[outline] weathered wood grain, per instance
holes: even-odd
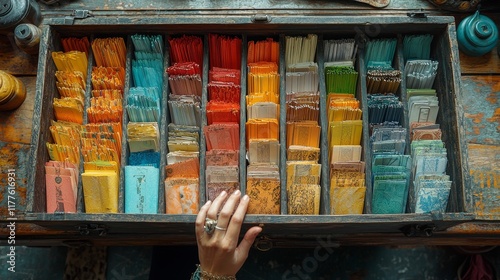
[[[466,121],[466,139],[469,143],[473,143],[493,145],[500,145],[500,76],[496,75],[489,75],[485,76],[462,76],[462,90],[464,113]]]
[[[8,35],[0,35],[0,61],[3,63],[0,65],[0,69],[14,75],[36,75],[37,69],[38,55],[30,55],[26,53],[19,49],[15,43],[12,33]]]
[[[482,56],[478,57],[473,57],[467,55],[460,51],[460,58],[461,70],[462,74],[495,74],[500,73],[500,58],[497,51],[497,46],[492,51]]]
[[[492,220],[500,219],[500,146],[473,144],[468,144],[470,171],[472,179],[470,190],[473,200],[473,206],[478,218]]]
[[[58,12],[76,9],[82,9],[112,11],[134,11],[134,12],[146,10],[160,11],[165,10],[249,10],[275,9],[277,10],[300,9],[318,9],[359,10],[373,10],[375,11],[401,9],[401,10],[412,9],[427,9],[436,10],[437,8],[425,0],[394,0],[384,9],[376,9],[366,4],[345,0],[317,0],[313,1],[305,0],[293,0],[287,1],[265,0],[220,1],[200,0],[193,1],[175,0],[166,1],[162,0],[108,0],[104,1],[61,1],[60,5],[54,6],[41,5],[46,12],[56,6]]]
[[[464,110],[466,130],[466,138],[468,149],[468,161],[471,179],[471,185],[466,188],[466,193],[472,208],[480,219],[496,220],[500,218],[500,111],[500,76],[494,75],[488,75],[486,76],[462,76],[462,102]]]
[[[28,162],[28,157],[30,146],[31,145],[15,143],[7,143],[0,140],[0,215],[0,219],[4,219],[4,217],[9,217],[9,201],[11,201],[10,205],[15,211],[15,217],[23,213],[26,205],[27,179],[27,168],[31,163]],[[9,198],[8,187],[8,172],[12,172],[15,173],[15,183],[14,194]]]

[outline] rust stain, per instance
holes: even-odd
[[[500,234],[500,228],[498,225],[490,224],[465,223],[453,227],[447,230],[447,232],[459,233],[474,234]]]
[[[494,122],[498,123],[497,128],[498,131],[500,131],[500,108],[496,108],[491,118],[489,118],[485,119],[489,122],[493,123]]]
[[[17,166],[24,163],[19,160],[27,150],[21,149],[24,145],[13,143],[8,143],[0,147],[0,215],[7,216],[8,212],[7,199],[7,185],[8,175],[7,173],[8,169],[16,169],[16,187],[15,191],[16,205],[16,209],[19,213],[23,212],[26,204],[26,192],[27,178],[23,178],[22,166]]]
[[[498,92],[500,92],[500,83],[497,85],[496,86],[499,87],[495,90],[494,88],[495,86],[492,86],[492,91],[486,98],[487,101],[494,105],[497,105],[498,107]]]
[[[498,203],[500,200],[500,172],[495,170],[489,171],[474,170],[470,170],[470,174],[473,182],[472,186],[473,190],[474,212],[479,216],[484,219],[495,219],[500,213],[500,203]]]
[[[480,113],[474,114],[465,113],[465,117],[470,118],[468,119],[472,119],[473,122],[477,124],[481,123],[484,116],[484,113]]]
[[[474,128],[473,126],[473,131],[475,135],[480,135],[481,133],[481,128],[485,127],[483,126],[475,126]]]
[[[34,235],[39,236],[43,235],[62,234],[67,233],[67,231],[55,230],[50,229],[34,224],[26,223],[18,222],[20,223],[16,223],[16,235],[24,235],[29,236]],[[0,228],[0,233],[4,234],[8,234],[9,229],[7,228]]]

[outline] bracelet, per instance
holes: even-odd
[[[204,271],[201,269],[201,265],[197,264],[197,268],[195,272],[192,274],[191,279],[192,280],[236,280],[236,277],[234,276],[227,276],[215,275],[208,272]]]

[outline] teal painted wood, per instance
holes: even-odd
[[[367,11],[382,12],[386,10],[411,10],[430,9],[435,10],[436,8],[427,1],[423,0],[418,1],[410,0],[403,0],[391,1],[390,5],[385,9],[374,9],[370,6],[365,4],[347,0],[345,1],[339,0],[319,1],[295,0],[283,2],[278,2],[270,0],[262,0],[254,1],[250,0],[223,2],[215,2],[207,0],[197,0],[188,2],[180,0],[173,0],[166,2],[141,0],[137,1],[131,0],[122,1],[118,0],[109,0],[105,1],[95,1],[83,3],[75,3],[62,1],[58,7],[59,11],[70,11],[83,8],[94,10],[124,11],[131,10],[144,12],[145,11],[160,11],[164,10],[175,11],[191,11],[199,13],[201,11],[222,10],[227,12],[231,11],[266,10],[272,9],[281,10],[322,10],[326,9],[349,10],[362,10]],[[51,12],[46,5],[41,5],[45,12]]]
[[[485,76],[481,77],[463,76],[461,80],[461,97],[464,113],[467,115],[464,120],[465,138],[468,143],[491,145],[500,145],[500,130],[498,129],[499,123],[495,119],[495,115],[500,101],[500,79],[494,76]]]
[[[498,191],[500,184],[500,150],[497,148],[500,143],[500,132],[498,129],[499,123],[497,115],[498,106],[495,106],[500,98],[500,78],[497,76],[486,76],[474,77],[464,76],[461,83],[462,89],[463,106],[465,115],[464,126],[466,130],[465,137],[468,143],[469,167],[471,179],[470,188],[466,188],[466,199],[469,208],[477,214],[479,219],[495,220],[499,220],[500,208],[500,203],[499,199],[500,195]]]

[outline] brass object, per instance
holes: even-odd
[[[6,111],[13,110],[17,108],[24,102],[26,95],[26,89],[22,81],[8,73],[0,70],[0,111]]]

